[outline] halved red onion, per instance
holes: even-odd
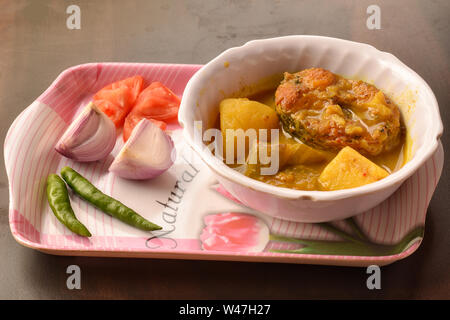
[[[82,162],[87,162],[99,160],[104,158],[111,152],[115,145],[116,141],[116,129],[114,124],[96,105],[90,102],[69,126],[64,133],[56,145],[55,150],[65,157]]]
[[[160,175],[172,166],[175,155],[175,150],[173,141],[164,131],[147,119],[142,119],[133,130],[131,135],[109,168],[109,171],[123,178],[137,180],[151,179]]]

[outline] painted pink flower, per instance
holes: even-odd
[[[224,213],[208,215],[204,217],[205,227],[200,237],[203,250],[227,251],[246,252],[259,252],[263,251],[269,240],[269,230],[266,224],[260,219],[254,215],[239,213],[230,212]]]

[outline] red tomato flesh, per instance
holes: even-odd
[[[143,88],[144,80],[141,76],[138,75],[115,82],[106,86],[96,93],[93,98],[93,102],[115,123],[116,127],[122,126],[125,118],[135,103]]]
[[[169,89],[159,82],[153,82],[139,94],[135,105],[126,118],[123,133],[124,142],[128,139],[133,129],[141,119],[145,118],[150,120],[164,130],[166,126],[166,122],[174,121],[177,117],[180,104],[180,99]]]
[[[130,115],[126,117],[124,125],[123,134],[123,140],[126,142],[130,136],[135,126],[144,118],[140,117],[131,116]],[[147,119],[150,121],[161,129],[166,131],[167,124],[164,122],[157,120],[151,119]]]

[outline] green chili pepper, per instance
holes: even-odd
[[[81,236],[91,237],[91,234],[87,228],[77,219],[71,206],[67,188],[65,183],[58,175],[54,174],[50,174],[47,179],[47,184],[46,188],[47,196],[50,207],[57,219],[73,232]]]
[[[66,182],[76,194],[77,194],[82,198],[92,204],[100,210],[130,225],[146,231],[159,230],[163,228],[147,220],[143,217],[117,200],[103,193],[99,190],[91,183],[77,172],[69,167],[64,167],[61,171],[61,175]]]

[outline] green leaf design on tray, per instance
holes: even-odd
[[[304,247],[289,250],[275,249],[270,250],[271,252],[305,254],[334,255],[369,256],[383,256],[394,255],[402,252],[408,248],[417,241],[423,239],[424,229],[422,225],[412,230],[398,243],[391,245],[372,243],[360,228],[353,217],[345,220],[352,230],[354,235],[341,230],[330,223],[318,223],[319,226],[341,237],[344,241],[307,240],[274,235],[270,234],[270,240],[301,244]]]

